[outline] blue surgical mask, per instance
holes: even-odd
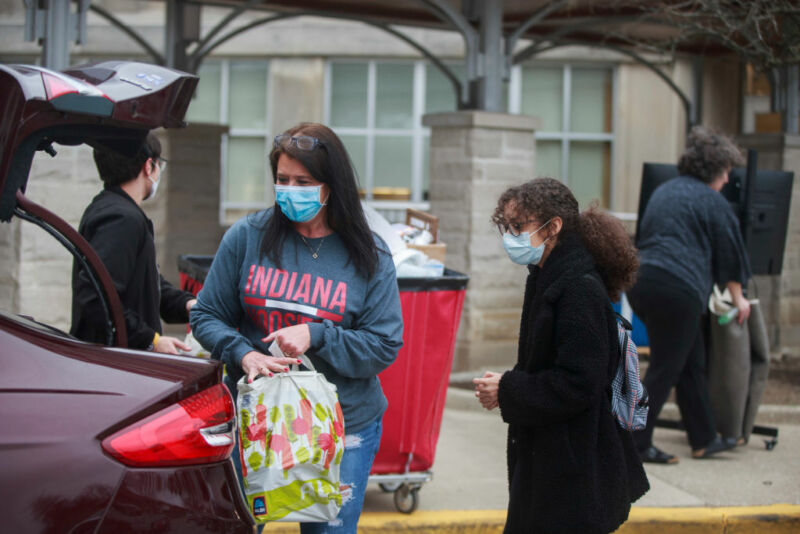
[[[276,202],[279,206],[282,212],[293,222],[307,222],[315,217],[326,203],[320,201],[321,190],[322,186],[288,186],[275,184]]]
[[[512,262],[522,265],[538,264],[541,260],[545,250],[545,244],[548,238],[538,246],[531,246],[531,237],[549,223],[549,220],[532,233],[524,232],[517,236],[514,236],[510,233],[506,232],[503,236],[503,246]]]

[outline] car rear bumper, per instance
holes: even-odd
[[[101,534],[119,533],[190,532],[194,534],[254,534],[254,524],[243,501],[232,463],[228,461],[202,466],[191,466],[176,468],[144,469],[128,469],[125,474],[96,533]]]

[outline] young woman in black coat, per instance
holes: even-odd
[[[475,380],[476,396],[487,410],[499,406],[503,420],[509,424],[507,451],[510,498],[505,533],[527,533],[538,532],[607,533],[615,530],[627,519],[631,504],[650,488],[630,433],[620,428],[611,413],[610,385],[619,357],[617,325],[610,298],[616,300],[621,291],[633,283],[638,263],[636,252],[619,220],[593,208],[580,215],[577,202],[567,186],[551,178],[538,178],[502,193],[493,217],[503,237],[504,246],[511,260],[528,268],[520,332],[517,364],[504,374],[488,372]]]

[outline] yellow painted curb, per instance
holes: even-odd
[[[358,526],[358,534],[376,534],[409,532],[413,533],[474,534],[502,534],[506,517],[506,510],[453,510],[451,511],[417,511],[411,514],[405,514],[394,512],[366,512],[361,516]],[[297,523],[270,523],[264,528],[264,533],[296,533],[300,531]]]
[[[778,504],[777,505],[709,508],[654,508],[636,507],[632,508],[628,521],[617,531],[621,534],[653,533],[666,534],[678,533],[687,534],[771,534],[800,532],[800,505]]]
[[[800,532],[800,505],[779,504],[766,506],[703,508],[698,507],[664,508],[633,507],[628,520],[617,532],[621,534],[748,534],[792,534]],[[502,534],[506,516],[506,510],[452,510],[448,511],[418,511],[409,515],[392,512],[366,512],[362,515],[358,529],[359,534],[413,533],[472,534]],[[299,533],[298,523],[270,523],[264,529],[264,533]]]

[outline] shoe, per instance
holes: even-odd
[[[646,463],[667,464],[675,464],[679,461],[678,457],[667,453],[653,446],[651,446],[641,451],[638,452],[642,462]]]
[[[732,449],[738,444],[736,438],[722,438],[721,436],[717,435],[706,447],[692,451],[692,457],[696,459],[703,459],[708,458],[717,453]]]

